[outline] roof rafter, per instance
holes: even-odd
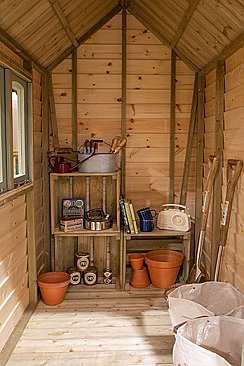
[[[185,30],[190,20],[200,1],[201,0],[194,0],[192,1],[191,1],[187,9],[183,19],[178,28],[170,44],[173,49],[176,46]]]
[[[23,60],[32,60],[38,70],[43,74],[46,74],[47,71],[46,71],[45,67],[38,62],[34,57],[21,46],[4,30],[1,27],[0,30],[0,41],[4,43],[4,44],[18,55],[23,58]]]
[[[118,5],[114,8],[105,16],[99,21],[82,36],[77,40],[78,46],[82,44],[98,30],[103,26],[121,10],[121,5]],[[74,45],[67,49],[54,61],[49,65],[48,64],[47,70],[50,72],[57,66],[67,57],[72,53],[75,47]]]
[[[61,8],[59,2],[58,4],[58,0],[48,0],[52,7],[55,14],[59,20],[64,30],[71,42],[72,42],[73,46],[77,47],[78,45],[78,43],[74,34]]]

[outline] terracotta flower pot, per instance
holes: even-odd
[[[144,260],[144,254],[137,253],[135,254],[130,254],[129,257],[130,262],[133,269],[134,270],[138,270],[142,268]]]
[[[150,285],[150,281],[146,267],[142,267],[141,269],[137,270],[133,270],[131,278],[130,285],[135,288],[145,288],[149,286]]]
[[[48,305],[57,305],[61,303],[64,299],[67,289],[68,285],[70,282],[70,276],[68,273],[64,272],[47,272],[38,276],[38,285],[39,285],[42,297],[44,303]]]
[[[168,250],[154,250],[156,251],[151,251],[146,254],[145,257],[146,264],[148,265],[149,274],[150,274],[151,281],[154,287],[161,288],[167,288],[174,284],[176,280],[180,267],[183,261],[184,255],[180,252]]]

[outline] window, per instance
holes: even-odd
[[[30,152],[30,139],[32,128],[30,121],[31,101],[30,97],[31,84],[16,75],[11,70],[0,67],[0,151],[0,193],[12,189],[28,182],[30,169],[29,168],[32,156]]]
[[[27,154],[27,147],[28,143],[27,138],[28,137],[27,130],[27,122],[28,118],[27,113],[27,83],[21,80],[15,76],[13,76],[12,81],[12,123],[13,125],[12,129],[13,133],[13,172],[15,180],[18,178],[27,176],[27,166],[26,162]]]

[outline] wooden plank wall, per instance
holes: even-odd
[[[159,211],[161,204],[168,202],[169,180],[170,82],[170,50],[165,46],[131,15],[127,15],[127,133],[128,141],[126,149],[126,195],[133,200],[136,209],[148,205]],[[113,137],[121,133],[121,15],[119,14],[91,37],[85,44],[80,46],[77,51],[78,59],[77,71],[78,91],[78,146],[82,144],[85,139],[96,138],[101,138],[110,143]],[[176,182],[175,202],[179,202],[179,193],[181,186],[182,174],[188,130],[194,80],[194,74],[181,60],[177,59],[176,74],[176,131],[175,142]],[[71,137],[72,131],[71,118],[72,114],[71,107],[72,63],[70,58],[66,58],[54,71],[52,75],[60,146],[72,146]],[[194,179],[189,181],[189,189],[194,191]],[[194,205],[191,193],[187,204]],[[194,175],[194,169],[191,169],[191,175]]]
[[[8,194],[8,199],[1,201],[0,212],[1,227],[0,230],[0,331],[0,350],[1,350],[23,314],[29,303],[28,270],[28,264],[29,260],[28,256],[27,235],[28,231],[27,212],[27,192],[19,192],[17,197],[14,193],[12,199]],[[42,153],[42,86],[41,75],[33,68],[32,98],[33,136],[33,174],[34,192],[35,222],[36,232],[35,232],[37,260],[37,274],[47,268],[49,263],[44,256],[43,249],[44,245],[43,230],[43,200],[42,195],[43,183],[42,178],[43,174]],[[0,43],[1,56],[6,59],[9,67],[22,69],[23,65],[23,60],[16,54],[2,43]],[[35,245],[34,241],[31,245]],[[35,262],[36,258],[32,258]],[[31,274],[35,277],[35,273]]]
[[[225,65],[225,102],[224,125],[224,163],[223,174],[222,201],[224,201],[226,192],[226,163],[228,159],[237,159],[244,160],[243,135],[244,129],[243,125],[244,107],[244,48],[241,48],[226,60]],[[223,265],[219,280],[228,281],[242,292],[244,291],[244,263],[243,232],[243,219],[244,215],[243,204],[244,200],[243,191],[243,177],[241,176],[236,189],[233,203],[229,230],[226,247],[223,260]],[[207,171],[207,162],[208,156],[214,152],[215,104],[216,70],[212,70],[206,77],[205,98],[205,119],[204,148],[204,177],[206,177]],[[206,239],[204,249],[203,265],[209,278],[210,273],[210,265],[212,233],[211,229],[212,219],[210,211],[209,222],[206,235]]]
[[[168,47],[164,45],[139,22],[134,19],[128,24],[127,51],[128,64],[127,71],[127,129],[128,143],[126,151],[127,169],[127,177],[126,186],[128,195],[133,201],[136,209],[147,206],[154,208],[158,211],[163,203],[168,203],[169,189],[169,165],[170,143],[170,107],[171,53]],[[182,175],[192,99],[192,94],[194,79],[193,73],[181,60],[177,59],[176,64],[176,110],[175,143],[175,202],[179,202],[179,192],[181,187]],[[190,188],[194,191],[194,184]]]
[[[37,275],[41,272],[49,269],[49,262],[48,258],[50,255],[50,251],[47,247],[44,236],[44,216],[45,210],[43,198],[43,187],[44,183],[43,178],[43,121],[42,114],[43,116],[42,93],[42,77],[40,73],[34,69],[33,72],[33,82],[32,86],[33,92],[33,111],[34,155],[33,157],[34,163],[33,169],[34,195],[35,223],[36,256],[37,264]]]
[[[97,32],[84,44],[79,47],[77,51],[77,115],[78,147],[83,144],[85,139],[98,138],[110,143],[114,136],[120,134],[121,83],[121,17],[115,17]],[[60,146],[71,146],[72,128],[71,120],[72,112],[71,96],[72,90],[72,61],[70,57],[62,62],[54,71],[52,75],[58,128],[58,133]]]
[[[231,158],[244,160],[244,148],[243,144],[244,126],[244,47],[243,47],[226,60],[225,91],[225,108],[224,155],[224,172],[226,172],[226,161]],[[244,292],[244,248],[243,244],[244,236],[243,229],[244,221],[244,208],[243,173],[242,173],[235,192],[230,223],[229,232],[227,240],[227,244],[225,252],[223,270],[221,274],[221,279],[231,283],[242,292]],[[224,185],[223,190],[224,196],[226,189],[226,178],[224,174]]]
[[[27,225],[26,218],[26,196],[22,195],[16,199],[12,200],[6,204],[0,207],[0,219],[1,223],[0,236],[0,306],[0,350],[2,349],[6,341],[21,317],[29,302],[28,280],[27,259],[27,234],[26,229]]]
[[[206,177],[209,169],[208,160],[210,155],[214,154],[214,142],[215,120],[215,103],[216,73],[215,69],[206,76],[205,81],[205,117],[204,122],[205,126],[204,139],[204,174],[203,185],[204,187]],[[209,279],[210,275],[211,248],[212,232],[212,204],[210,204],[210,210],[209,214],[205,240],[203,251],[203,267],[206,274]]]

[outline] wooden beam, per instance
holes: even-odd
[[[45,249],[44,247],[45,255],[44,254],[45,265],[44,272],[51,270],[51,252],[50,229],[50,212],[49,185],[48,160],[47,156],[49,149],[49,83],[48,76],[44,75],[42,79],[42,140],[42,157],[43,167],[42,165],[43,173],[43,196],[44,218],[44,241]]]
[[[174,48],[177,44],[185,30],[192,16],[200,1],[201,0],[192,0],[189,5],[187,9],[183,19],[178,28],[171,42],[171,48]]]
[[[0,41],[5,44],[5,45],[19,56],[24,60],[31,60],[34,62],[36,70],[38,71],[42,74],[46,74],[47,72],[47,70],[29,53],[21,46],[11,37],[1,28],[0,29]]]
[[[126,51],[127,53],[127,11],[125,7],[124,6],[122,13],[122,77],[121,75],[122,79],[121,81],[122,85],[122,92],[121,115],[121,134],[122,138],[126,138],[126,102],[127,104],[126,97],[126,77],[127,73],[126,68],[127,64],[126,60],[127,56]],[[125,193],[126,169],[126,157],[125,148],[122,148],[121,157],[121,193],[124,197],[126,192]]]
[[[82,44],[83,43],[97,31],[103,26],[121,10],[121,5],[118,5],[113,9],[104,17],[99,21],[90,29],[82,36],[77,40],[78,46]],[[50,72],[57,66],[67,57],[73,52],[74,47],[73,45],[67,49],[54,61],[46,68]]]
[[[175,86],[176,80],[176,55],[174,51],[172,49],[171,56],[171,85],[170,106],[170,147],[169,168],[169,178],[170,176],[169,185],[169,203],[174,203],[174,195],[175,191],[174,190],[175,158],[175,119],[176,97],[176,84]]]
[[[215,179],[213,190],[213,201],[212,224],[211,253],[211,261],[210,278],[213,279],[214,277],[215,267],[219,242],[220,234],[221,210],[222,197],[223,171],[223,166],[224,132],[224,87],[225,67],[225,63],[223,60],[217,62],[216,69],[216,75],[215,110],[215,122],[214,155],[218,157],[219,163]]]
[[[60,22],[65,32],[75,48],[76,47],[78,46],[78,43],[74,34],[62,10],[58,1],[59,0],[48,0],[51,5],[53,10]]]
[[[191,111],[189,128],[188,133],[188,137],[186,150],[184,166],[183,173],[182,183],[180,197],[180,202],[183,206],[184,205],[186,204],[187,192],[187,187],[190,169],[191,156],[193,144],[195,126],[196,122],[197,112],[198,90],[198,76],[196,73],[195,77],[194,88],[192,103]]]
[[[198,97],[197,120],[197,145],[196,168],[196,181],[195,204],[195,243],[197,243],[199,238],[200,226],[202,207],[202,194],[203,172],[204,150],[204,146],[203,142],[204,136],[204,109],[205,81],[205,77],[198,75]]]
[[[75,152],[78,148],[77,143],[77,49],[74,49],[72,53],[72,147]]]
[[[121,8],[123,8],[127,9],[130,3],[130,0],[120,0]]]
[[[51,129],[50,133],[52,133],[53,145],[54,149],[55,148],[59,147],[58,133],[58,129],[56,115],[55,105],[53,89],[52,81],[52,77],[53,76],[49,75],[48,80],[48,85],[49,101],[50,119],[51,125]]]
[[[170,48],[171,48],[169,40],[167,40],[159,30],[153,25],[152,24],[151,18],[147,17],[146,14],[142,14],[141,10],[140,9],[136,9],[134,2],[133,4],[133,8],[131,5],[129,8],[129,12],[133,15],[150,31],[164,44]],[[199,72],[199,68],[190,60],[178,49],[175,46],[174,51],[179,58],[184,62],[185,62],[188,67],[195,72]]]
[[[244,46],[244,31],[240,36],[236,38],[233,42],[226,47],[225,46],[224,50],[211,61],[202,68],[200,72],[205,75],[206,75],[215,68],[218,61],[225,60],[242,47]]]
[[[26,195],[27,211],[27,238],[28,254],[27,252],[28,258],[28,273],[29,295],[29,304],[34,305],[38,302],[37,291],[37,282],[36,253],[35,230],[35,221],[34,198],[34,189],[28,191]]]
[[[32,72],[31,72],[17,63],[13,60],[7,57],[1,52],[0,57],[0,63],[7,68],[11,69],[13,71],[19,76],[23,78],[24,77],[27,81],[31,81],[32,79]]]

